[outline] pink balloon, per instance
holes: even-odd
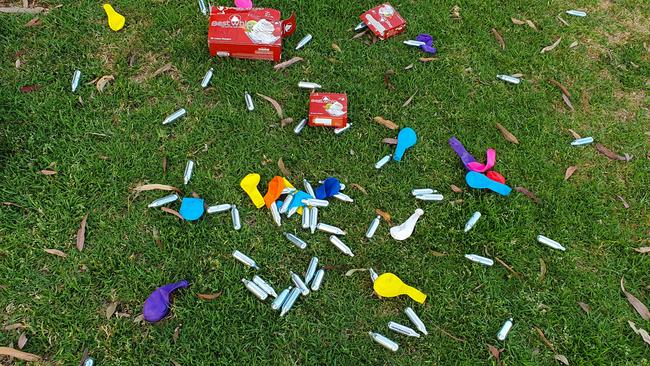
[[[249,9],[253,7],[253,5],[252,0],[235,0],[234,2],[236,7],[239,8]]]
[[[478,162],[469,162],[466,167],[471,171],[479,172],[482,173],[487,171],[491,169],[495,165],[496,161],[496,151],[493,149],[488,149],[486,154],[487,156],[487,162],[485,165]]]

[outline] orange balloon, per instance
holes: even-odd
[[[279,176],[275,176],[269,183],[267,192],[264,197],[264,200],[267,208],[270,208],[280,196],[285,186],[284,178]]]

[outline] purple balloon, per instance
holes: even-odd
[[[472,162],[476,162],[473,156],[468,152],[460,141],[456,137],[452,136],[448,142],[451,147],[461,159],[466,169],[471,170],[466,166]]]
[[[417,41],[423,42],[426,44],[421,46],[420,45],[420,49],[425,52],[432,54],[436,54],[437,50],[433,45],[433,39],[431,35],[427,34],[419,34],[416,38]]]
[[[187,288],[189,285],[188,281],[184,280],[175,283],[167,284],[157,288],[146,300],[144,303],[143,310],[144,319],[150,323],[154,323],[164,318],[169,313],[170,297],[172,292],[180,288]]]

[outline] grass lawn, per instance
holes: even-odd
[[[650,4],[646,1],[481,1],[473,2],[397,0],[391,2],[409,23],[406,33],[371,45],[351,36],[361,13],[379,3],[368,1],[258,1],[255,5],[297,13],[298,31],[285,41],[284,61],[296,55],[305,60],[279,72],[269,62],[211,58],[206,45],[207,23],[195,0],[113,1],[114,7],[128,19],[124,31],[110,32],[99,1],[40,1],[39,6],[64,5],[38,16],[42,24],[25,28],[34,15],[0,15],[0,201],[18,204],[0,206],[0,325],[24,324],[25,328],[0,330],[0,346],[16,346],[21,332],[29,338],[23,350],[41,356],[45,365],[78,364],[86,347],[99,365],[199,365],[223,364],[336,365],[498,364],[486,345],[503,348],[499,360],[508,365],[552,365],[558,362],[535,328],[573,365],[650,365],[649,346],[628,326],[628,320],[647,330],[650,326],[628,302],[619,285],[650,305],[650,257],[632,249],[650,246],[650,130],[647,95],[650,76]],[[239,187],[239,179],[251,172],[262,174],[261,191],[272,177],[281,174],[276,162],[282,157],[294,184],[335,176],[345,183],[353,204],[336,201],[319,213],[322,221],[347,229],[346,241],[356,257],[343,256],[328,240],[326,233],[307,234],[295,217],[276,228],[267,209],[257,210]],[[306,128],[300,136],[293,133],[294,124],[282,128],[273,107],[253,93],[262,93],[279,101],[286,115],[297,121],[307,116],[308,93],[295,85],[302,80],[318,82],[328,91],[348,93],[351,129],[338,136],[323,128]],[[300,299],[285,318],[247,292],[239,280],[259,274],[280,290],[290,285],[289,271],[303,273],[312,255],[328,268],[321,290]],[[131,188],[144,183],[169,184],[200,195],[210,204],[233,203],[239,207],[244,228],[234,231],[228,214],[214,214],[192,224],[146,205],[166,192],[132,193]],[[446,141],[455,135],[479,161],[490,146],[497,150],[497,169],[512,187],[525,187],[540,197],[539,205],[515,190],[508,198],[466,187],[463,166]],[[350,268],[366,268],[395,273],[430,296],[423,306],[407,298],[377,299],[367,272],[344,276]],[[176,293],[170,316],[154,325],[136,321],[145,299],[158,285],[187,279],[192,286]],[[378,115],[418,132],[419,142],[401,161],[375,170],[373,164],[393,149],[380,141],[397,133],[372,121]],[[399,224],[420,207],[425,211],[412,237],[403,243],[391,239],[384,221],[372,240],[363,237],[377,207],[391,214]],[[388,321],[411,325],[402,309],[411,305],[429,328],[429,336],[410,339],[387,330]],[[568,129],[593,138],[617,153],[633,155],[630,162],[610,160],[593,146],[573,147]],[[432,33],[439,53],[432,62],[417,60],[428,55],[401,43],[421,33]],[[468,252],[500,259],[522,275],[514,276],[504,266],[485,267],[462,258]],[[416,202],[409,191],[424,187],[435,188],[446,196],[443,202]],[[244,267],[229,255],[235,248],[254,257],[262,268],[257,272]],[[366,332],[377,331],[400,343],[395,354],[373,342]],[[84,215],[89,212],[84,251],[75,249],[76,233]],[[286,241],[282,231],[295,232],[310,244],[303,252]],[[540,233],[567,246],[564,253],[535,242]],[[515,323],[506,341],[498,342],[495,334],[509,316]],[[115,77],[102,93],[86,83],[105,74]],[[183,188],[182,177],[187,158],[197,162],[191,183]],[[568,109],[551,78],[568,87],[574,111]],[[165,127],[161,120],[183,106],[187,117]],[[475,210],[484,214],[473,230],[464,234],[463,226]],[[524,74],[518,86],[495,79],[496,74]],[[495,127],[499,122],[520,140],[518,145],[506,141]],[[215,67],[211,87],[204,91],[198,84],[209,67]],[[82,70],[82,82],[76,94],[69,91],[73,70]],[[303,50],[294,51],[295,44],[308,32],[315,37]],[[255,112],[245,111],[244,91],[254,94]],[[510,17],[532,20],[537,28],[513,24]],[[563,14],[568,9],[587,10],[585,19]],[[222,292],[215,301],[200,300],[196,294]],[[386,71],[394,70],[392,91],[383,83]],[[152,73],[168,62],[174,68],[153,78]],[[507,46],[503,51],[491,32],[495,27]],[[561,36],[561,42],[553,51],[539,53]],[[67,258],[48,254],[43,249],[61,249]],[[23,94],[19,88],[38,84],[41,89]],[[579,167],[567,181],[563,178],[569,165]],[[117,302],[116,312],[107,320],[106,307]],[[459,5],[461,19],[451,18],[452,6]],[[353,182],[365,188],[367,195],[352,187]],[[49,166],[57,175],[39,174]]]

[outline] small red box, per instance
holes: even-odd
[[[310,95],[309,114],[309,126],[321,126],[338,128],[343,127],[347,124],[347,94],[327,93],[313,93]]]
[[[229,57],[252,59],[272,60],[276,62],[280,61],[282,49],[282,39],[294,33],[296,26],[295,13],[285,20],[281,20],[281,12],[275,9],[261,8],[245,9],[219,6],[211,8],[208,32],[208,47],[212,56]]]
[[[386,3],[369,10],[361,15],[360,18],[379,39],[384,40],[400,33],[404,31],[406,27],[406,22],[396,10],[389,4]]]

